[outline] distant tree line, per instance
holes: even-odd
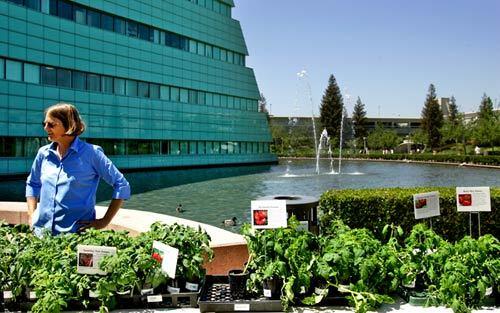
[[[496,146],[500,146],[500,114],[498,110],[494,110],[491,98],[484,94],[481,100],[477,117],[466,122],[464,113],[459,111],[455,97],[451,96],[448,106],[448,114],[444,116],[438,101],[434,84],[430,84],[421,115],[421,128],[405,138],[398,136],[395,131],[385,128],[381,124],[377,124],[374,130],[368,131],[365,105],[359,96],[356,101],[350,120],[345,109],[343,97],[334,75],[330,75],[327,86],[321,100],[319,121],[321,125],[317,125],[318,135],[324,127],[329,134],[332,147],[337,148],[339,144],[342,118],[344,118],[343,137],[343,146],[349,148],[356,153],[364,153],[370,150],[391,150],[401,145],[406,138],[406,144],[412,148],[421,147],[420,151],[454,150],[458,154],[468,154],[467,146],[489,147],[493,152]],[[291,117],[287,126],[279,125],[271,125],[271,129],[274,143],[272,146],[275,153],[282,155],[314,155],[314,139],[311,131],[304,127],[295,127],[293,117]]]

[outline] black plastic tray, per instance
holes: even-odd
[[[200,294],[200,298],[198,304],[201,312],[234,312],[238,311],[257,312],[283,312],[283,307],[280,300],[270,300],[266,298],[255,298],[238,300],[234,300],[231,296],[228,280],[228,276],[206,276],[206,280]]]

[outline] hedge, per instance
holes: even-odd
[[[492,155],[464,155],[442,154],[389,154],[373,153],[371,154],[365,154],[345,155],[349,158],[372,159],[397,160],[409,160],[431,162],[438,162],[461,163],[469,163],[487,165],[491,165],[500,166],[500,156]]]
[[[414,194],[434,191],[438,191],[440,195],[440,216],[432,218],[433,229],[445,238],[451,241],[456,241],[469,234],[469,213],[457,212],[456,205],[456,189],[449,187],[420,187],[416,188],[396,188],[329,190],[320,197],[319,208],[321,226],[325,227],[338,218],[352,228],[369,228],[380,240],[383,227],[387,224],[400,225],[407,235],[414,225],[421,221],[414,218],[413,199]],[[500,208],[500,187],[490,187],[492,212],[481,212],[481,234],[489,233],[499,238],[499,230],[498,223],[500,216],[497,209]]]

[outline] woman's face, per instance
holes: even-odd
[[[62,123],[59,119],[51,117],[52,116],[48,115],[45,117],[44,124],[44,130],[47,132],[48,136],[48,140],[52,141],[53,142],[57,142],[62,139],[65,135],[66,131]]]

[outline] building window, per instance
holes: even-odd
[[[184,155],[189,154],[189,146],[187,141],[181,141],[180,144],[180,154]]]
[[[147,26],[142,24],[138,24],[138,37],[141,39],[150,41],[150,27]]]
[[[75,5],[74,8],[74,19],[76,23],[82,24],[86,24],[86,9],[81,7],[77,5]]]
[[[55,16],[57,16],[57,0],[48,0],[49,2],[49,14]]]
[[[5,60],[1,58],[0,59],[0,79],[4,79],[5,77]]]
[[[101,22],[101,17],[100,13],[97,12],[89,9],[88,11],[87,9],[87,23],[88,25],[93,27],[100,28]]]
[[[22,76],[22,63],[17,61],[10,60],[6,60],[6,79],[10,80],[21,81],[22,81],[23,77]]]
[[[220,48],[216,47],[213,47],[213,58],[217,60],[218,59],[220,59],[220,50],[221,52]]]
[[[78,71],[73,71],[72,80],[73,85],[72,83],[73,88],[83,90],[87,89],[86,88],[86,73]]]
[[[57,85],[61,87],[64,87],[71,88],[71,72],[70,70],[62,69],[57,69]]]
[[[46,14],[50,14],[50,0],[41,0],[41,12],[45,13]]]
[[[194,104],[196,104],[198,100],[197,101],[198,97],[197,92],[194,90],[189,90],[188,95],[188,102]]]
[[[160,88],[160,95],[161,99],[168,100],[170,100],[170,88],[167,86],[162,85]]]
[[[207,57],[212,58],[212,53],[213,47],[210,45],[206,45],[205,54]]]
[[[171,155],[179,155],[180,153],[179,141],[175,140],[171,140],[173,141],[170,141],[170,148],[169,150]]]
[[[161,154],[168,155],[169,153],[169,141],[163,140],[165,141],[161,141]]]
[[[198,155],[199,153],[201,155],[206,154],[205,147],[205,141],[198,141],[197,144],[197,149]]]
[[[180,102],[187,103],[188,103],[188,90],[186,89],[181,88],[180,91]]]
[[[189,52],[193,53],[197,53],[197,42],[193,40],[189,40]]]
[[[137,91],[138,87],[137,85],[137,81],[130,80],[126,80],[126,93],[128,96],[132,96],[136,97],[137,95]]]
[[[160,86],[157,84],[155,84],[151,83],[150,85],[149,83],[149,88],[150,98],[157,99],[161,98],[160,97]]]
[[[57,15],[62,18],[69,20],[73,20],[73,8],[72,4],[62,1],[58,1],[58,9]]]
[[[87,89],[90,91],[99,91],[101,90],[100,85],[100,75],[94,74],[89,74],[91,73],[87,74]]]
[[[108,76],[101,76],[101,80],[102,92],[112,94],[113,92],[113,78]]]
[[[149,84],[144,82],[139,82],[138,85],[138,96],[141,97],[149,97]]]
[[[179,88],[173,87],[171,87],[170,90],[170,100],[178,102],[180,102],[180,92]]]
[[[107,14],[102,13],[101,16],[101,28],[105,30],[112,31],[113,31],[113,17]]]
[[[115,78],[114,79],[114,93],[120,95],[125,95],[125,79]]]
[[[156,29],[153,29],[153,42],[159,44],[160,42],[160,31]]]
[[[114,17],[114,31],[120,34],[126,34],[126,25],[125,20],[122,19],[117,17]]]
[[[137,31],[138,33],[137,27],[137,23],[132,21],[127,21],[127,32],[128,36],[135,37],[137,37]]]
[[[197,151],[197,142],[195,141],[190,141],[189,144],[189,154],[193,155],[198,154]]]
[[[40,11],[40,0],[25,0],[25,3],[26,7],[39,11]]]
[[[198,95],[197,104],[205,104],[205,92],[199,91],[197,93]]]
[[[215,154],[219,154],[220,152],[220,142],[213,142],[213,153]]]
[[[129,140],[127,141],[126,142],[127,150],[127,154],[131,155],[135,155],[138,154],[138,141],[134,140]]]

